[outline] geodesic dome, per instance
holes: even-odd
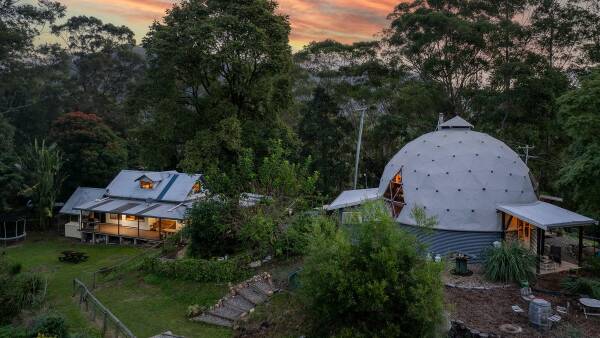
[[[415,221],[411,216],[411,210],[416,206],[423,208],[428,216],[437,216],[438,223],[435,229],[461,231],[496,232],[502,231],[496,208],[498,204],[507,204],[534,203],[537,199],[529,174],[529,169],[512,149],[502,142],[486,134],[471,130],[473,126],[458,116],[438,126],[437,131],[423,135],[409,143],[396,154],[387,165],[381,179],[378,194],[387,201],[395,219],[402,224],[415,225]]]

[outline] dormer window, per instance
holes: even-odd
[[[143,179],[139,181],[141,189],[150,190],[154,188],[154,182],[151,181],[146,179]]]
[[[193,193],[197,194],[201,192],[202,190],[202,183],[198,181],[194,184],[194,185],[192,189]]]

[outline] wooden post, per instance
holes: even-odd
[[[159,218],[159,240],[161,239],[161,234],[162,230],[161,225],[161,218]]]
[[[503,212],[501,212],[502,231],[501,235],[501,239],[504,241],[506,237],[506,214]]]
[[[578,264],[580,267],[582,263],[583,249],[583,230],[584,230],[582,226],[581,225],[578,229],[578,240],[579,244],[578,251]]]
[[[537,230],[536,235],[537,233],[536,244],[537,248],[536,253],[537,253],[536,262],[536,271],[538,275],[540,272],[540,261],[541,257],[540,255],[541,251],[540,248],[541,240],[540,242],[541,233],[542,229],[536,227]]]
[[[140,235],[140,218],[137,216],[136,215],[137,221],[137,236],[139,239]]]
[[[104,312],[103,320],[102,331],[102,337],[104,337],[106,336],[107,326],[107,316],[108,316],[106,312]]]
[[[120,221],[122,217],[122,215],[120,214],[118,214],[118,235],[120,235]]]

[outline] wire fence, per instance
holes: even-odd
[[[107,308],[95,297],[83,282],[76,278],[73,281],[74,297],[79,295],[79,305],[80,309],[85,311],[88,315],[90,320],[101,326],[101,333],[102,337],[112,337],[116,338],[121,337],[136,338],[136,336]]]

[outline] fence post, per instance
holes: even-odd
[[[107,314],[108,313],[104,312],[103,322],[102,331],[102,337],[104,337],[106,336],[107,326]]]

